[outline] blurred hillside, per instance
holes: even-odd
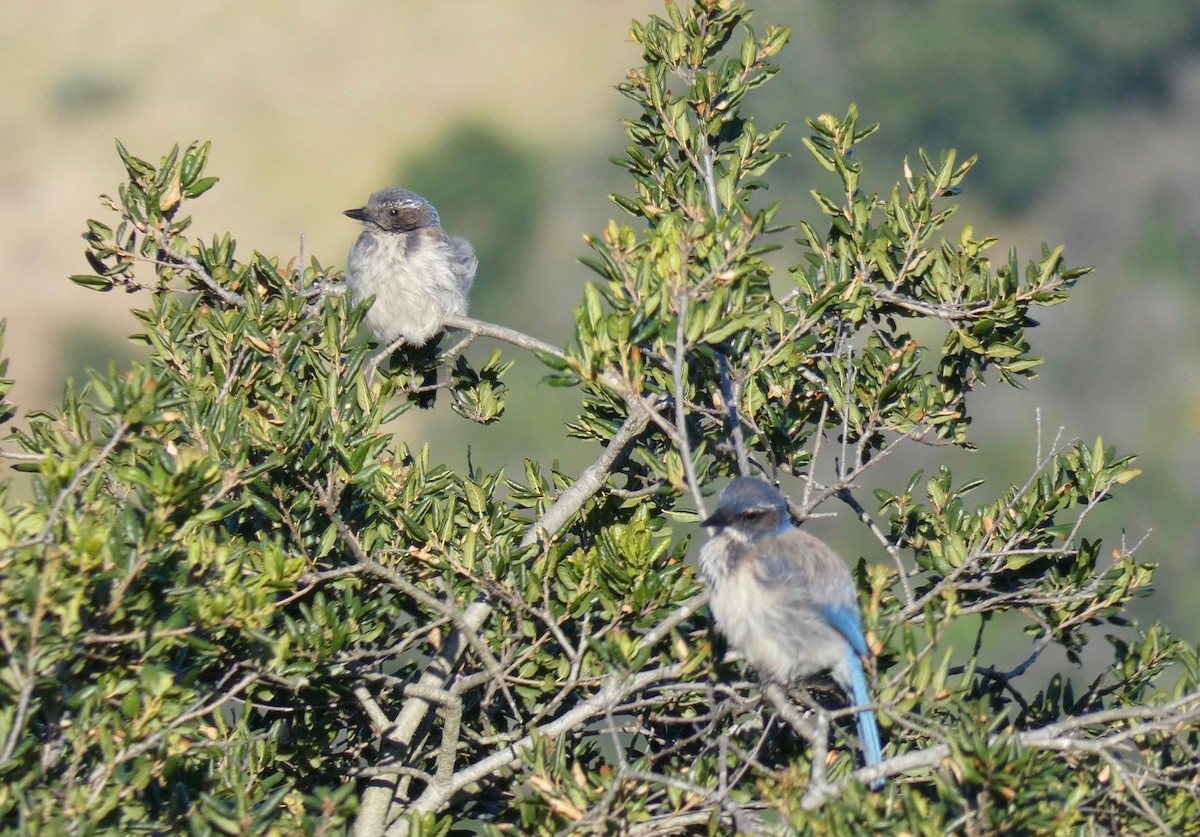
[[[69,332],[97,330],[123,335],[130,299],[83,292],[62,280],[83,270],[82,221],[101,212],[95,196],[114,188],[121,170],[112,142],[118,136],[133,153],[156,160],[176,142],[213,139],[212,168],[223,180],[197,210],[195,233],[232,230],[243,248],[289,257],[298,253],[303,232],[306,254],[340,265],[357,230],[340,210],[361,204],[370,192],[391,182],[403,160],[439,143],[459,119],[500,126],[554,178],[571,175],[574,159],[592,159],[607,176],[604,158],[618,148],[620,99],[611,88],[638,56],[627,36],[629,19],[660,5],[649,0],[606,3],[603,10],[583,4],[449,2],[418,6],[375,0],[346,9],[318,4],[216,2],[174,5],[128,0],[103,5],[65,0],[0,5],[0,70],[8,85],[0,110],[0,276],[18,402],[33,406],[49,403],[60,393],[63,366],[73,363],[56,349]],[[566,209],[557,213],[572,231],[547,230],[559,271],[570,269],[584,226]],[[608,212],[602,190],[580,191],[570,197],[598,220]],[[467,158],[462,174],[486,182],[490,173]],[[449,227],[460,220],[444,212]]]
[[[290,258],[300,254],[340,265],[357,229],[340,214],[383,185],[408,185],[434,200],[448,229],[475,242],[483,258],[472,313],[560,342],[570,331],[570,312],[589,274],[573,260],[585,252],[580,236],[619,212],[604,196],[625,187],[620,170],[606,162],[625,148],[618,119],[629,111],[613,87],[638,57],[626,34],[630,18],[662,10],[659,0],[556,4],[530,2],[406,4],[369,0],[350,6],[215,2],[165,5],[144,0],[10,0],[0,7],[0,69],[8,83],[0,113],[0,317],[7,317],[15,402],[30,410],[55,402],[66,376],[128,354],[129,298],[85,291],[65,279],[85,269],[79,235],[121,173],[111,140],[118,136],[133,153],[155,160],[177,142],[213,139],[212,169],[223,181],[199,203],[193,233],[232,232],[243,248]],[[765,88],[761,119],[790,123],[782,143],[793,155],[772,172],[772,197],[785,203],[784,217],[814,216],[808,189],[833,183],[802,151],[803,118],[858,102],[865,120],[885,123],[866,156],[873,188],[887,188],[919,146],[984,156],[963,197],[960,218],[1002,238],[995,259],[1016,245],[1025,261],[1043,242],[1066,245],[1068,262],[1100,266],[1078,288],[1074,302],[1050,311],[1031,340],[1049,363],[1027,393],[988,391],[976,416],[982,453],[952,456],[958,477],[986,476],[988,494],[1026,475],[1033,458],[1038,407],[1047,444],[1057,428],[1140,454],[1144,474],[1097,518],[1106,540],[1153,531],[1138,557],[1162,563],[1154,609],[1179,630],[1200,636],[1198,549],[1191,527],[1200,463],[1200,346],[1194,285],[1200,245],[1200,3],[1193,0],[1104,1],[1079,6],[1011,0],[982,5],[962,0],[776,0],[759,5],[755,23],[780,22],[796,27],[780,80]],[[574,396],[541,385],[535,398],[513,398],[508,419],[496,428],[468,427],[443,415],[407,415],[397,432],[411,442],[429,438],[435,457],[462,463],[464,440],[480,468],[555,455],[537,447],[560,423]],[[514,388],[537,381],[543,370],[515,353]],[[796,253],[788,237],[780,265]]]

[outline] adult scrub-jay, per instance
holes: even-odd
[[[701,549],[699,567],[710,592],[709,605],[717,626],[733,648],[742,654],[763,678],[786,685],[795,679],[829,670],[857,708],[870,705],[862,659],[871,656],[863,634],[855,587],[848,567],[827,544],[791,524],[785,499],[772,485],[760,479],[742,477],[731,482],[721,493],[717,510],[702,523],[717,532]],[[874,712],[866,708],[857,713],[857,724],[867,767],[881,762],[881,746]]]

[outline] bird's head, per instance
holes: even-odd
[[[436,210],[426,199],[415,193],[399,188],[389,188],[374,193],[365,206],[355,209],[346,210],[344,214],[369,226],[373,226],[388,232],[409,232],[423,228],[440,228],[440,219]]]
[[[719,529],[732,528],[752,537],[777,531],[789,524],[786,500],[776,488],[762,479],[743,477],[734,480],[722,491],[716,511],[701,524]]]

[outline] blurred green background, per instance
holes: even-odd
[[[95,198],[122,179],[112,140],[118,136],[134,154],[156,160],[175,142],[213,139],[212,169],[223,181],[197,205],[195,235],[231,230],[242,249],[341,265],[357,230],[341,213],[384,185],[401,185],[423,193],[437,205],[448,230],[474,242],[481,260],[471,313],[560,343],[571,333],[571,310],[589,273],[574,261],[586,252],[580,236],[620,212],[604,196],[628,188],[611,158],[625,149],[619,118],[629,112],[614,86],[639,58],[627,35],[629,19],[662,10],[659,0],[545,4],[524,0],[419,4],[372,0],[341,6],[281,2],[169,4],[139,0],[9,0],[0,7],[0,68],[7,82],[0,110],[0,317],[7,317],[14,399],[25,411],[54,404],[68,375],[130,357],[131,298],[87,292],[65,278],[85,270],[79,237],[87,217],[103,217]],[[816,216],[808,190],[834,184],[801,147],[805,118],[858,103],[864,120],[884,123],[864,152],[870,188],[888,189],[920,147],[983,157],[961,198],[960,219],[1001,238],[995,259],[1015,245],[1025,260],[1044,242],[1066,245],[1069,264],[1097,264],[1070,304],[1048,311],[1031,339],[1048,364],[1026,393],[990,387],[974,403],[979,454],[915,451],[871,476],[898,481],[911,470],[950,461],[959,480],[986,476],[986,496],[1025,479],[1034,461],[1039,411],[1044,445],[1058,430],[1138,453],[1145,474],[1097,513],[1090,533],[1133,545],[1150,532],[1137,557],[1160,563],[1157,594],[1140,615],[1164,619],[1185,637],[1200,637],[1198,549],[1191,525],[1200,481],[1200,300],[1194,288],[1200,255],[1200,0],[1100,0],[1080,5],[1011,0],[775,0],[756,5],[755,26],[774,21],[795,27],[779,76],[751,107],[763,122],[789,122],[781,144],[791,155],[772,172],[770,197],[784,203],[783,219]],[[543,369],[516,352],[509,415],[498,427],[476,428],[439,411],[404,416],[396,432],[414,445],[428,439],[437,460],[493,468],[531,457],[577,470],[591,451],[560,433],[576,396],[538,384]],[[847,555],[883,561],[876,544],[847,534],[844,516],[812,523]],[[781,236],[780,266],[797,260],[792,236]]]

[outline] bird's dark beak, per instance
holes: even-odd
[[[701,521],[701,525],[709,528],[722,527],[728,523],[728,517],[722,509],[718,508],[714,513],[707,518]]]
[[[364,206],[359,208],[351,209],[344,211],[344,215],[353,219],[361,221],[366,221],[370,218]]]

